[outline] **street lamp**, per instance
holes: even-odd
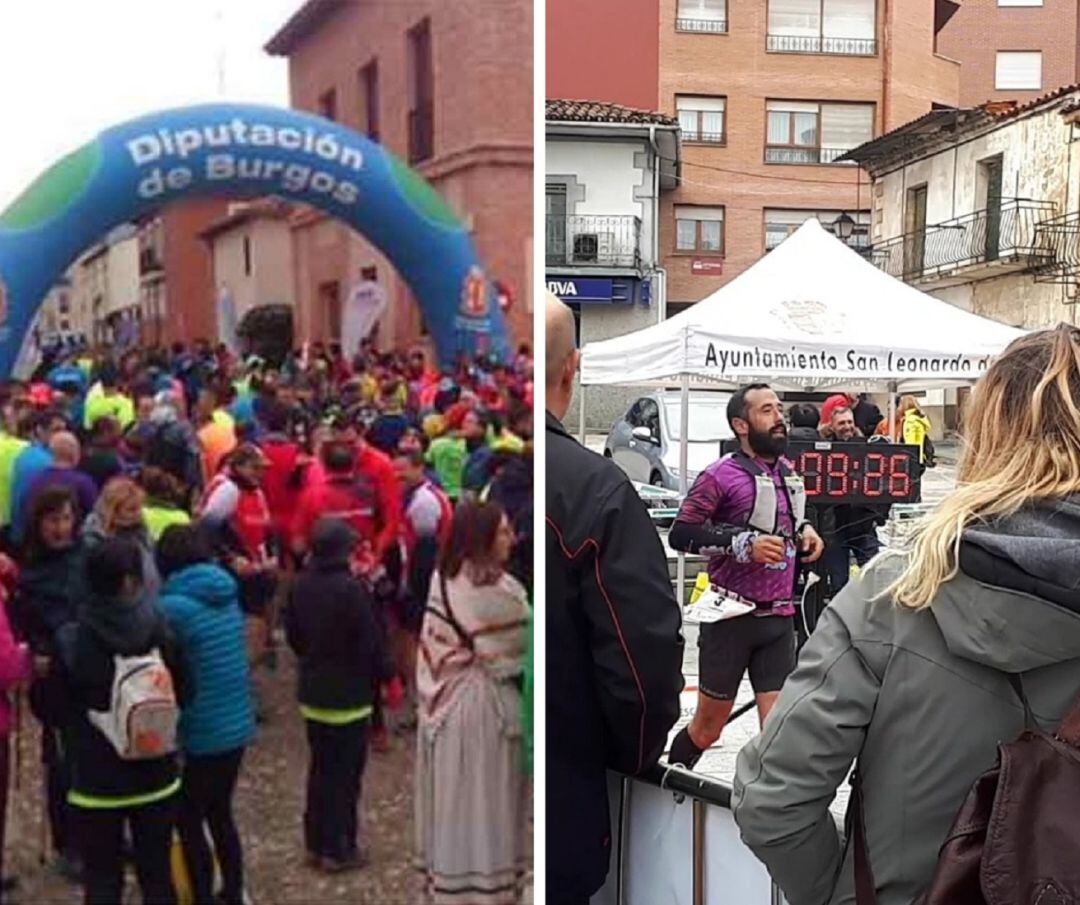
[[[842,212],[832,224],[833,231],[837,238],[847,244],[853,234],[855,226],[855,221],[846,212]]]

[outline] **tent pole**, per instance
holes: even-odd
[[[897,442],[896,421],[896,403],[897,381],[890,381],[888,385],[889,398],[888,405],[888,414],[889,436],[893,442]]]
[[[579,383],[579,442],[584,446],[586,442],[586,396],[585,385]]]
[[[689,376],[685,372],[681,377],[680,400],[680,438],[679,461],[679,490],[681,495],[685,496],[688,488],[688,441],[689,427],[688,423],[689,411]],[[681,607],[685,604],[686,570],[685,553],[680,551],[677,555],[677,599]]]

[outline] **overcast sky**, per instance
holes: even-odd
[[[304,0],[23,0],[0,0],[0,212],[53,162],[108,127],[142,114],[193,103],[222,100],[288,105],[286,60],[268,55],[261,48]],[[224,55],[224,93],[218,75]]]

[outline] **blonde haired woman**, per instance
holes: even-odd
[[[745,841],[765,863],[791,903],[854,903],[853,845],[843,846],[828,807],[858,758],[868,850],[878,905],[910,905],[929,884],[939,849],[972,782],[995,762],[997,743],[1015,737],[1025,724],[1022,704],[1009,679],[1017,675],[1039,725],[1052,730],[1080,690],[1080,497],[1080,330],[1065,325],[1014,341],[975,389],[966,418],[967,442],[958,470],[958,487],[927,521],[909,556],[882,557],[830,604],[805,648],[761,734],[739,754],[732,808]]]
[[[116,537],[130,539],[138,546],[142,554],[143,586],[146,593],[151,599],[156,598],[160,583],[160,577],[155,563],[153,543],[143,513],[146,497],[145,491],[131,478],[117,477],[109,480],[100,494],[93,510],[84,523],[81,536],[88,551],[107,539]]]

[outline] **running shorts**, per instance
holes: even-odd
[[[699,691],[708,697],[721,700],[735,700],[743,675],[748,671],[754,693],[778,692],[795,665],[796,638],[793,618],[789,616],[758,616],[751,613],[740,617],[699,625]]]

